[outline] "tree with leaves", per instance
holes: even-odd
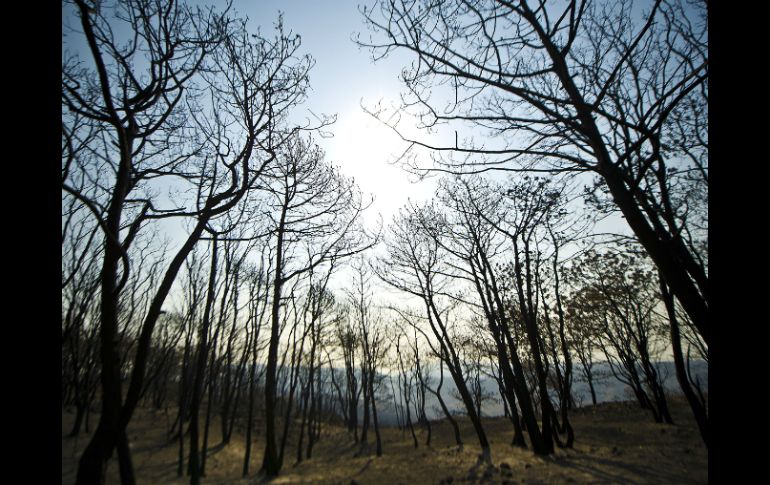
[[[580,293],[586,300],[583,305],[590,305],[592,316],[601,323],[601,332],[598,344],[614,376],[629,386],[642,408],[650,410],[656,422],[673,423],[663,385],[663,377],[657,364],[668,341],[666,323],[654,310],[660,302],[655,272],[646,264],[642,257],[624,250],[619,252],[607,252],[589,251],[582,255],[580,261],[582,280],[590,290]]]

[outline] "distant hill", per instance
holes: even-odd
[[[635,399],[628,386],[618,380],[612,375],[609,365],[605,361],[594,365],[595,380],[594,385],[599,403],[631,400]],[[493,397],[482,405],[482,413],[484,417],[494,417],[504,415],[503,405],[500,401],[496,383],[491,379],[483,379],[482,388]],[[465,414],[464,406],[460,400],[455,398],[456,388],[449,375],[445,372],[442,390],[442,396],[450,411],[459,414]],[[387,391],[388,399],[383,401],[378,401],[378,418],[383,425],[395,425],[397,422],[393,397],[389,383],[383,391]],[[666,390],[673,394],[682,394],[676,377],[674,363],[670,361],[658,362],[658,371],[663,377]],[[580,380],[580,375],[577,371],[572,385],[577,407],[591,405],[591,398],[588,384]],[[699,380],[704,391],[708,392],[708,365],[706,361],[698,360],[690,363],[691,369]],[[428,416],[433,419],[439,419],[443,418],[437,399],[430,394],[426,404]],[[438,381],[438,375],[434,375],[431,386],[435,387]],[[397,393],[396,400],[400,399]],[[363,416],[361,411],[358,416]]]

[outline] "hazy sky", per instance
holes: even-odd
[[[420,202],[430,198],[435,188],[434,179],[416,183],[414,177],[390,162],[407,147],[395,133],[363,111],[361,105],[372,107],[380,103],[387,109],[399,104],[399,94],[405,89],[399,80],[399,73],[414,60],[403,51],[395,51],[386,59],[374,63],[368,50],[357,46],[352,39],[359,31],[365,39],[369,35],[358,6],[372,3],[353,0],[234,0],[232,13],[249,19],[249,27],[255,32],[258,27],[264,37],[272,38],[279,11],[283,13],[284,29],[300,35],[302,40],[300,54],[310,54],[316,61],[310,73],[310,92],[306,103],[294,110],[295,121],[299,122],[315,114],[337,115],[337,122],[328,129],[334,136],[329,138],[314,137],[326,153],[327,160],[341,167],[343,173],[354,178],[363,192],[375,196],[375,202],[366,215],[367,225],[372,226],[380,213],[386,226],[399,208],[409,200]],[[163,228],[172,240],[179,238],[182,232],[175,221]],[[406,129],[408,135],[423,139],[406,121],[400,125]],[[624,230],[617,217],[605,230]],[[438,137],[441,145],[451,145],[455,141]],[[217,5],[222,2],[204,0],[200,3]],[[429,160],[423,160],[420,165],[429,166]],[[74,21],[65,15],[65,23]]]
[[[310,74],[311,91],[307,103],[295,111],[297,117],[309,116],[308,109],[316,113],[337,114],[337,121],[330,129],[334,136],[328,139],[316,138],[327,154],[327,159],[342,167],[344,173],[355,178],[363,192],[375,195],[375,202],[366,220],[373,221],[376,213],[381,213],[386,224],[407,199],[422,200],[429,198],[435,185],[432,181],[413,184],[405,171],[388,163],[393,155],[403,152],[405,146],[398,136],[362,110],[361,104],[371,107],[381,101],[386,107],[396,103],[402,87],[398,79],[401,69],[412,61],[400,52],[374,65],[368,51],[357,46],[352,39],[355,32],[367,32],[358,8],[359,2],[348,0],[313,1],[309,0],[276,1],[236,0],[232,6],[239,14],[248,16],[250,25],[260,25],[263,34],[268,37],[279,11],[283,12],[285,29],[299,34],[302,39],[302,51],[311,55],[316,63]]]
[[[407,52],[395,51],[387,58],[374,63],[368,50],[357,46],[351,38],[359,31],[365,39],[369,33],[358,8],[372,1],[350,0],[234,0],[232,13],[249,19],[249,26],[254,32],[258,27],[264,37],[272,37],[279,12],[283,13],[284,29],[300,35],[302,40],[300,54],[310,54],[316,61],[310,73],[311,90],[305,103],[294,110],[295,121],[300,123],[316,114],[337,115],[337,122],[328,129],[334,136],[329,138],[314,137],[325,151],[328,160],[341,167],[343,173],[354,178],[364,193],[375,196],[375,202],[365,216],[370,226],[380,213],[386,226],[399,208],[410,198],[415,202],[429,199],[435,187],[434,179],[417,183],[414,177],[390,162],[407,147],[395,133],[363,111],[361,105],[372,108],[379,103],[387,109],[399,104],[399,94],[405,89],[399,80],[399,73],[414,60]],[[400,126],[411,136],[425,140],[424,133],[419,134],[407,118]],[[446,134],[437,138],[439,145],[454,145],[454,137],[447,139]],[[203,4],[223,5],[224,1],[201,0]],[[65,22],[77,24],[76,20],[65,15]],[[421,166],[431,166],[428,160],[420,159]],[[70,41],[69,48],[76,48]]]
[[[399,80],[399,73],[415,59],[402,50],[392,52],[387,58],[374,63],[368,50],[357,46],[352,39],[359,31],[364,40],[368,39],[368,31],[359,9],[364,5],[371,7],[371,1],[343,0],[316,1],[310,0],[236,0],[232,6],[236,12],[249,18],[250,25],[261,26],[263,35],[268,35],[280,11],[283,15],[285,28],[299,34],[302,39],[302,51],[313,56],[316,63],[310,75],[311,90],[307,103],[294,112],[299,117],[308,116],[308,109],[316,113],[337,114],[337,121],[330,130],[335,136],[329,139],[316,138],[327,153],[327,159],[342,167],[344,173],[355,178],[364,193],[374,194],[375,203],[365,218],[372,223],[378,213],[382,214],[384,224],[388,224],[393,216],[408,200],[423,201],[430,198],[435,188],[435,178],[414,184],[414,176],[389,163],[407,147],[396,134],[362,110],[361,105],[371,108],[379,102],[385,108],[391,108],[399,103],[399,95],[405,88]],[[597,231],[620,232],[627,233],[627,226],[619,216],[613,216],[599,224]],[[398,126],[409,135],[425,141],[425,134],[410,125],[410,120],[405,120]],[[453,145],[455,140],[446,133],[431,136],[442,145]],[[421,166],[430,166],[430,161],[421,159]],[[486,175],[494,177],[504,177],[500,172]]]

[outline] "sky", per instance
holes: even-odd
[[[311,92],[306,103],[294,111],[299,122],[312,113],[336,114],[337,122],[330,128],[333,138],[316,138],[327,154],[327,159],[340,166],[345,174],[353,177],[364,193],[374,195],[375,201],[365,218],[370,228],[380,215],[385,226],[409,200],[419,203],[430,199],[436,188],[435,177],[420,181],[391,162],[408,147],[393,131],[364,111],[362,105],[370,109],[380,102],[383,108],[391,108],[400,103],[400,95],[405,89],[399,78],[401,71],[413,61],[413,57],[399,49],[375,64],[368,49],[358,47],[353,40],[356,32],[366,39],[368,32],[360,8],[371,5],[372,1],[352,0],[313,1],[309,0],[234,0],[233,10],[242,16],[248,17],[250,26],[260,26],[263,35],[268,35],[280,11],[283,15],[284,28],[300,35],[302,40],[302,52],[310,54],[316,61],[310,75]],[[614,215],[597,224],[596,232],[628,233],[627,224],[618,216]],[[409,119],[398,125],[409,136],[424,140],[426,135],[409,126]],[[430,139],[444,145],[453,145],[455,140],[443,138],[440,133]],[[498,172],[486,175],[501,179],[505,174]],[[431,166],[426,159],[422,166]]]
[[[374,65],[368,51],[357,46],[352,39],[355,33],[367,31],[362,16],[358,10],[358,2],[347,0],[314,1],[304,0],[234,0],[231,13],[241,18],[247,18],[250,29],[268,38],[272,37],[279,13],[283,13],[284,29],[301,36],[300,55],[309,54],[316,62],[310,73],[310,91],[306,102],[293,111],[295,123],[301,123],[317,114],[336,116],[337,120],[328,130],[330,137],[315,136],[315,140],[325,151],[327,160],[340,167],[344,174],[353,178],[365,195],[374,196],[374,203],[366,215],[367,225],[373,226],[380,215],[386,224],[408,199],[419,201],[429,199],[436,182],[432,180],[412,184],[414,178],[390,162],[407,147],[394,132],[363,111],[362,105],[371,108],[380,103],[388,107],[397,104],[402,87],[398,78],[401,69],[412,60],[398,53]],[[79,46],[82,36],[67,40],[66,49],[85,51],[85,44]],[[77,19],[69,15],[69,6],[63,7],[64,22],[79,29]],[[218,6],[225,1],[202,0],[201,4]]]
[[[386,224],[408,198],[418,201],[429,199],[436,182],[431,180],[412,184],[412,177],[390,162],[407,147],[394,132],[364,112],[361,105],[371,108],[379,102],[386,106],[397,103],[402,86],[398,78],[402,68],[412,62],[410,58],[398,53],[375,64],[367,50],[357,46],[352,39],[356,32],[367,32],[358,6],[360,2],[348,0],[313,1],[305,0],[273,1],[236,0],[233,5],[234,11],[249,18],[249,25],[260,25],[263,35],[267,35],[278,17],[279,11],[283,13],[284,27],[302,36],[302,53],[310,54],[316,61],[310,75],[311,92],[306,103],[294,111],[299,120],[310,115],[309,111],[337,116],[337,122],[328,129],[334,136],[330,138],[315,137],[319,145],[325,150],[328,160],[341,167],[343,173],[354,178],[364,194],[374,194],[375,201],[367,216],[368,223],[373,223],[379,213]]]
[[[334,115],[338,119],[328,130],[330,137],[315,136],[315,140],[325,151],[327,160],[338,166],[345,175],[353,177],[365,196],[374,196],[374,203],[365,215],[367,225],[372,228],[381,216],[385,226],[407,201],[421,202],[430,198],[436,186],[436,179],[419,180],[391,162],[408,147],[392,130],[365,112],[361,106],[372,108],[379,104],[387,109],[399,105],[399,95],[405,89],[399,79],[400,72],[414,60],[403,51],[396,51],[374,64],[368,49],[358,47],[352,39],[356,33],[368,34],[360,9],[372,1],[354,0],[234,0],[231,13],[241,18],[248,18],[248,24],[252,31],[259,29],[264,36],[271,37],[279,14],[283,15],[284,29],[300,35],[302,40],[301,54],[310,54],[316,62],[310,73],[310,91],[306,102],[293,110],[294,122],[301,123],[317,114]],[[398,126],[410,136],[426,139],[406,120]],[[442,139],[441,133],[435,140],[444,145],[454,145],[454,139]],[[200,0],[202,4],[217,5],[225,1]],[[608,230],[618,231],[618,224],[611,224]],[[424,160],[420,165],[429,166],[431,162]]]
[[[270,37],[278,15],[282,11],[285,30],[300,34],[302,41],[301,54],[310,54],[316,61],[310,73],[310,91],[306,102],[294,110],[295,121],[299,122],[316,114],[336,115],[338,121],[327,130],[334,136],[314,138],[326,153],[327,160],[339,166],[344,174],[354,178],[363,193],[374,196],[375,201],[365,216],[369,227],[381,217],[385,227],[399,209],[410,200],[417,203],[429,200],[437,184],[435,179],[417,181],[404,170],[390,162],[406,149],[406,144],[391,130],[365,112],[361,106],[372,107],[379,103],[387,107],[397,105],[403,88],[398,74],[414,60],[403,52],[395,52],[389,57],[374,63],[368,50],[357,46],[351,38],[358,32],[366,33],[366,28],[356,0],[261,0],[233,0],[233,11],[241,17],[248,17],[250,26],[255,32],[258,26],[264,36]],[[419,307],[416,300],[380,286],[377,299],[384,303],[396,302]],[[627,225],[618,217],[612,217],[598,226],[597,231],[628,233]],[[184,229],[168,227],[168,237],[181,240]],[[180,296],[173,290],[165,306],[172,309]],[[338,291],[349,280],[343,275],[337,275],[335,287]],[[444,144],[453,144],[453,140],[444,140]],[[409,136],[416,133],[408,129]]]
[[[309,0],[234,0],[233,11],[249,18],[249,25],[261,27],[263,35],[267,34],[281,11],[285,28],[299,34],[302,40],[302,51],[311,55],[317,61],[310,75],[311,92],[306,103],[294,112],[300,121],[311,113],[337,114],[337,121],[330,129],[334,137],[325,139],[317,137],[319,144],[326,150],[327,159],[340,166],[345,174],[353,177],[364,193],[374,195],[375,201],[366,218],[368,225],[372,225],[380,214],[386,227],[399,209],[410,200],[418,203],[430,199],[436,187],[436,178],[420,181],[391,162],[408,147],[393,131],[364,111],[362,105],[370,109],[379,103],[385,108],[391,108],[400,103],[400,94],[405,88],[398,78],[401,71],[415,59],[400,49],[374,64],[368,49],[358,47],[352,39],[358,32],[365,39],[368,33],[360,8],[371,5],[372,1],[352,0],[313,1]],[[628,233],[627,224],[618,216],[611,216],[597,225],[597,232]],[[426,135],[409,126],[409,119],[398,125],[409,136],[424,140]],[[454,145],[455,138],[447,139],[446,133],[432,136],[431,140],[443,145]],[[504,177],[501,172],[487,176]],[[430,161],[424,160],[422,166],[430,166]]]
[[[365,196],[374,196],[374,203],[365,215],[366,226],[373,227],[380,218],[386,227],[401,206],[410,201],[419,203],[428,200],[436,187],[436,179],[419,180],[391,162],[406,149],[406,144],[389,128],[365,112],[361,105],[372,108],[379,103],[388,109],[400,103],[399,95],[405,89],[399,79],[400,72],[414,60],[406,53],[397,51],[374,64],[368,49],[358,47],[353,40],[356,33],[368,34],[359,6],[362,0],[283,0],[234,0],[231,14],[247,19],[250,29],[255,32],[259,28],[263,36],[271,38],[279,13],[283,14],[284,29],[300,35],[302,42],[300,54],[310,54],[316,62],[310,73],[310,91],[306,102],[293,110],[294,121],[300,123],[316,114],[335,115],[338,121],[326,130],[333,135],[328,137],[315,136],[315,140],[325,150],[327,160],[338,166],[345,175],[353,177]],[[169,225],[163,229],[172,240],[181,241],[186,230]],[[407,119],[402,125],[409,136],[416,135],[416,129],[410,127]],[[609,225],[608,230],[616,231],[622,226],[615,221]],[[439,137],[440,144],[453,145],[455,139],[444,140]],[[202,0],[201,3],[217,5],[224,2]],[[430,161],[426,160],[421,165],[428,166]]]

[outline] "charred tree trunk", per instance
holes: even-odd
[[[400,334],[396,344],[396,353],[398,357],[400,372],[403,380],[402,385],[401,392],[405,402],[405,415],[406,423],[413,439],[414,449],[418,448],[418,442],[411,417],[411,408],[410,404],[411,400],[411,391],[412,387],[411,383],[411,379],[404,366],[402,356],[400,350]]]
[[[685,365],[684,358],[681,346],[681,340],[678,320],[676,315],[673,295],[669,292],[667,286],[660,276],[660,288],[670,321],[670,332],[677,379],[692,411],[700,432],[704,444],[708,449],[708,416],[704,404],[698,397],[690,385]]]
[[[213,408],[217,398],[217,391],[215,370],[212,369],[208,386],[209,388],[205,420],[204,425],[204,431],[200,463],[200,476],[205,478],[205,469],[207,460],[209,435],[211,419],[212,409]]]
[[[212,240],[212,250],[211,263],[205,308],[202,324],[200,328],[198,349],[191,404],[190,423],[190,450],[188,462],[188,473],[190,477],[190,485],[200,485],[201,470],[199,446],[199,417],[203,391],[208,349],[208,337],[212,308],[215,296],[215,283],[217,268],[217,237],[215,234]]]
[[[245,449],[242,476],[246,477],[249,473],[249,469],[252,441],[252,430],[254,425],[253,421],[255,398],[255,373],[256,361],[252,361],[249,383],[249,389],[248,410],[246,426]]]
[[[442,354],[446,356],[446,362],[451,375],[477,435],[482,452],[481,457],[484,462],[491,463],[491,454],[489,442],[487,438],[479,417],[476,413],[473,399],[467,388],[465,381],[463,377],[461,364],[447,333],[446,328],[442,321],[440,313],[435,306],[432,298],[428,298],[425,302],[428,310],[429,321],[434,333],[439,340],[442,350]]]
[[[374,393],[374,372],[372,371],[369,381],[371,400],[373,420],[374,427],[376,440],[376,456],[378,457],[382,456],[382,443],[378,419],[376,404],[376,399]]]
[[[119,466],[119,472],[121,483],[123,485],[132,485],[136,483],[131,455],[127,433],[126,434],[125,427],[120,433],[117,444],[117,450]]]
[[[285,199],[277,232],[276,252],[272,307],[271,314],[271,331],[265,377],[265,436],[266,442],[262,466],[262,470],[267,477],[276,477],[281,468],[276,444],[275,421],[275,414],[277,383],[276,376],[278,353],[278,341],[280,325],[280,304],[282,296],[283,274],[283,243],[288,200]]]
[[[369,405],[369,401],[370,397],[369,393],[368,374],[365,369],[364,365],[362,362],[361,372],[362,380],[361,384],[363,397],[363,418],[361,432],[360,442],[362,446],[361,451],[368,442],[368,432],[370,420]]]
[[[184,470],[184,436],[185,438],[184,426],[187,421],[188,415],[187,403],[189,390],[188,389],[189,384],[188,380],[191,338],[193,334],[194,322],[194,314],[191,310],[189,321],[189,328],[188,335],[185,340],[185,345],[180,370],[180,376],[178,403],[178,412],[177,423],[179,427],[177,432],[178,434],[178,456],[177,477],[183,476]]]
[[[427,387],[428,391],[435,395],[446,418],[452,427],[456,444],[462,448],[463,444],[457,423],[451,414],[444,401],[441,395],[441,389],[443,385],[443,360],[439,359],[440,374],[439,383],[435,391]]]

